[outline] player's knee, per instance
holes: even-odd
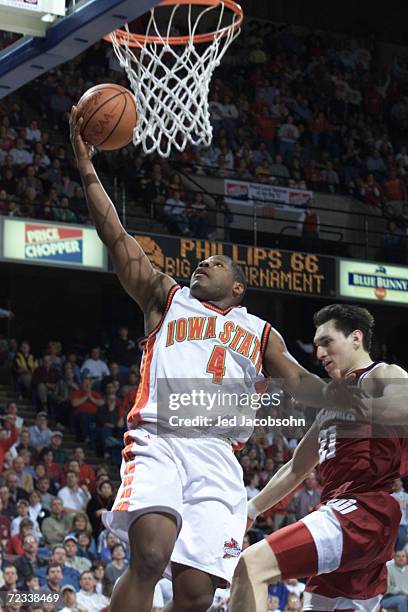
[[[175,597],[175,601],[176,609],[180,609],[184,612],[207,612],[213,603],[214,595],[212,591],[202,591],[204,592],[188,593],[180,594],[180,597]]]
[[[265,582],[263,562],[260,568],[260,558],[258,545],[255,545],[248,548],[241,554],[234,575],[234,580],[244,581],[249,581],[253,583],[261,583]],[[275,556],[271,556],[268,560],[267,575],[268,581],[272,582],[276,579],[280,577],[281,572],[276,560]]]
[[[159,548],[147,547],[142,546],[138,549],[136,554],[132,555],[130,566],[130,571],[137,573],[138,577],[147,580],[158,581],[161,577],[165,568],[169,561],[169,558],[167,553]]]

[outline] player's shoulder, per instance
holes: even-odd
[[[396,364],[389,364],[385,362],[381,362],[368,374],[367,378],[389,379],[400,378],[408,378],[408,374],[406,370]]]

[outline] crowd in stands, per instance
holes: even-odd
[[[106,611],[114,583],[127,567],[130,552],[115,536],[104,528],[101,519],[103,511],[111,508],[116,492],[126,418],[134,400],[139,379],[140,344],[131,338],[127,327],[123,325],[103,353],[99,347],[92,347],[84,355],[64,350],[59,341],[49,341],[42,354],[33,352],[29,341],[11,342],[2,357],[9,363],[16,399],[1,407],[0,460],[0,591],[24,590],[41,595],[59,595],[58,605],[42,600],[41,611]],[[254,497],[290,458],[307,428],[303,426],[287,427],[279,432],[274,428],[257,428],[242,451],[237,456],[241,464],[248,499]],[[260,516],[245,537],[244,548],[276,530],[305,516],[320,505],[319,475],[312,473],[297,489],[274,507]],[[290,580],[269,586],[269,612],[301,610],[304,581]],[[395,560],[396,568],[408,548],[408,496],[400,481],[396,481],[394,494],[403,510]],[[159,611],[171,599],[171,584],[164,578],[156,588],[154,610]],[[288,412],[299,419],[307,417],[301,405],[287,407],[284,396],[280,408],[268,408],[268,415],[279,418]],[[217,589],[211,612],[228,610],[229,589]],[[17,406],[23,398],[33,406],[33,423],[25,422]],[[94,469],[86,460],[84,447],[92,450],[105,461]],[[403,597],[395,587],[390,586],[386,597]],[[65,439],[75,435],[74,448],[65,445]],[[385,600],[391,606],[396,600]]]
[[[199,173],[353,195],[366,203],[368,211],[381,207],[385,214],[396,219],[391,238],[395,245],[406,234],[408,226],[407,183],[408,151],[408,71],[404,61],[398,57],[386,62],[373,42],[296,29],[290,26],[277,27],[270,23],[247,20],[238,44],[233,45],[212,81],[209,99],[214,138],[210,148],[190,147],[183,153],[175,153],[169,162],[154,156],[147,157],[132,146],[115,153],[100,156],[100,167],[126,185],[128,195],[144,202],[149,215],[166,221],[169,231],[200,237],[209,237],[208,204],[201,194],[187,193],[176,167]],[[30,93],[30,109],[23,102],[23,90],[12,98],[12,104],[0,103],[0,213],[68,222],[89,222],[83,196],[68,143],[67,120],[70,108],[88,87],[109,80],[128,84],[110,46],[100,42],[77,58],[28,85]]]

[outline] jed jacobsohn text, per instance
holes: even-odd
[[[271,416],[261,417],[242,415],[236,415],[225,417],[219,415],[215,417],[200,415],[193,417],[181,417],[177,415],[173,415],[169,417],[169,425],[172,427],[192,427],[196,428],[205,427],[218,427],[223,428],[246,427],[305,427],[306,423],[305,419],[290,416],[287,418],[276,418]]]
[[[250,408],[255,411],[262,407],[280,406],[281,401],[281,397],[279,393],[230,393],[220,390],[216,392],[207,392],[201,389],[182,393],[169,393],[169,409],[173,411],[188,407],[198,407],[204,410],[209,411],[219,408]]]

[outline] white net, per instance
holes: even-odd
[[[160,11],[160,7],[151,10],[146,35],[157,37],[158,42],[138,41],[136,47],[134,38],[126,25],[123,34],[112,32],[110,36],[116,54],[122,67],[126,72],[137,102],[138,119],[133,138],[134,145],[141,144],[146,154],[156,151],[163,157],[169,157],[173,146],[180,151],[184,150],[188,144],[209,146],[213,137],[208,104],[209,87],[212,75],[229,46],[240,33],[239,22],[240,16],[227,9],[221,0],[218,4],[202,8],[198,16],[193,15],[192,5],[187,6],[188,43],[181,45],[172,45],[175,19],[180,5],[173,5],[164,35],[160,31],[156,11]],[[200,37],[200,22],[211,11],[217,11],[217,26],[214,30],[213,39],[209,42],[200,43],[193,40],[196,36]],[[231,18],[231,23],[227,26],[223,26],[227,12]]]

